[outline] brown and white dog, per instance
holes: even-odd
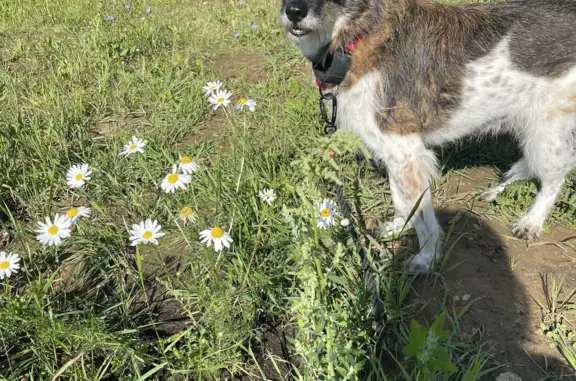
[[[439,4],[414,0],[283,0],[280,20],[290,40],[309,58],[327,46],[330,52],[346,51],[346,46],[362,37],[351,54],[349,70],[339,88],[337,126],[358,133],[376,158],[382,161],[388,170],[396,218],[386,224],[389,231],[400,231],[420,196],[424,195],[412,220],[419,239],[420,251],[410,262],[409,268],[416,272],[427,271],[433,263],[441,240],[441,232],[433,209],[430,188],[432,178],[437,172],[437,160],[430,148],[473,134],[509,132],[517,138],[523,152],[523,158],[514,164],[501,183],[483,194],[483,199],[492,200],[509,184],[522,179],[538,178],[541,187],[530,210],[514,225],[512,231],[515,236],[526,239],[539,237],[544,223],[563,185],[565,176],[576,167],[576,0],[534,0],[499,3]]]

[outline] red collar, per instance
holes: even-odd
[[[348,52],[352,53],[356,49],[358,44],[363,40],[366,38],[366,34],[360,34],[354,38],[353,42],[350,43],[346,45],[346,48]]]

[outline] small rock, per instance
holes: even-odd
[[[471,295],[470,294],[466,294],[462,296],[462,300],[464,301],[468,301],[471,297]]]
[[[459,302],[460,298],[459,296],[455,296],[454,295],[453,300],[457,302],[458,300]]]
[[[522,381],[521,377],[514,373],[510,372],[507,372],[500,374],[496,379],[495,381]]]

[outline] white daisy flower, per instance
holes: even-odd
[[[249,99],[246,101],[246,105],[249,109],[249,111],[253,112],[255,111],[256,101],[252,100],[253,99]]]
[[[69,219],[71,223],[75,223],[80,217],[84,217],[89,218],[91,214],[91,212],[90,208],[82,206],[78,207],[73,207],[67,210],[66,213],[67,218]]]
[[[213,105],[213,110],[217,110],[220,106],[227,107],[230,103],[229,97],[230,98],[232,94],[230,91],[226,90],[218,90],[214,93],[208,98],[209,103]]]
[[[4,279],[4,277],[10,277],[14,272],[15,274],[19,268],[20,270],[20,265],[17,263],[21,260],[18,255],[12,253],[10,254],[0,250],[0,280]]]
[[[153,221],[149,219],[144,220],[146,221],[142,221],[138,224],[133,224],[129,232],[131,236],[129,238],[131,242],[131,246],[134,246],[140,243],[147,244],[152,242],[155,246],[159,244],[157,239],[165,235],[165,233],[160,232],[161,227],[156,220]]]
[[[211,82],[206,83],[206,84],[203,88],[204,92],[206,96],[210,96],[211,95],[221,88],[222,84],[222,82],[218,80],[217,81]]]
[[[273,205],[272,204],[276,199],[277,198],[273,189],[264,188],[263,190],[259,191],[258,196],[269,205]]]
[[[123,147],[123,151],[119,152],[119,156],[128,156],[135,153],[142,153],[144,152],[144,148],[146,145],[146,141],[145,141],[134,136],[132,136],[132,140],[131,140],[126,144]]]
[[[45,223],[39,222],[38,223],[39,228],[35,230],[38,234],[36,238],[41,244],[52,246],[59,245],[63,239],[70,236],[70,231],[71,221],[65,215],[55,214],[53,221],[48,217],[45,218]]]
[[[67,180],[67,185],[71,188],[79,188],[83,186],[85,182],[91,179],[90,174],[91,176],[92,172],[89,168],[87,164],[76,164],[71,167],[67,172],[66,178]]]
[[[317,219],[317,227],[321,229],[326,229],[329,227],[334,225],[335,221],[334,217],[336,213],[336,205],[334,201],[327,198],[325,198],[322,203],[317,203],[319,213]]]
[[[233,109],[236,110],[240,110],[244,108],[244,107],[248,107],[251,112],[255,111],[256,102],[252,99],[240,98],[237,103],[234,107]]]
[[[214,250],[217,252],[223,251],[224,247],[228,248],[233,241],[228,232],[226,232],[220,227],[213,227],[213,228],[205,230],[199,233],[201,243],[206,243],[209,248],[213,242],[214,244]]]
[[[174,165],[171,173],[168,174],[164,179],[161,184],[161,188],[167,193],[173,193],[180,188],[185,190],[187,189],[186,184],[190,183],[191,179],[189,175],[185,174],[178,173],[177,165]]]
[[[179,169],[185,174],[190,174],[194,172],[197,172],[199,168],[198,164],[192,160],[190,156],[180,156],[179,154],[178,166],[179,164]]]
[[[186,225],[188,223],[194,223],[197,219],[196,215],[193,210],[190,206],[185,206],[187,207],[182,208],[179,215],[179,219]]]

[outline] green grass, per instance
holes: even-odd
[[[338,144],[322,140],[315,88],[308,86],[309,78],[296,69],[305,61],[286,44],[277,24],[277,1],[261,0],[192,2],[172,0],[150,3],[135,0],[127,11],[122,2],[94,0],[0,2],[0,224],[0,249],[22,255],[22,271],[0,284],[0,375],[5,379],[47,380],[56,375],[72,380],[221,379],[230,373],[248,378],[402,380],[423,376],[423,365],[415,359],[405,360],[401,350],[410,342],[410,324],[421,304],[410,297],[413,279],[401,271],[377,264],[381,294],[387,305],[391,340],[386,357],[389,368],[381,368],[375,355],[369,300],[360,282],[358,257],[348,249],[347,236],[339,229],[323,233],[314,228],[313,203],[332,194],[325,151],[329,143],[342,148],[342,170],[348,196],[367,217],[383,218],[390,209],[389,192],[379,172],[353,158],[354,141],[344,136]],[[447,317],[454,329],[439,343],[455,366],[452,379],[474,380],[489,372],[491,364],[481,337],[461,343],[456,332],[460,315],[454,312]],[[57,248],[40,246],[35,239],[36,222],[77,204],[91,207],[94,217],[81,220],[70,238]],[[201,90],[205,82],[221,78],[234,97],[247,96],[259,102],[255,113],[212,112]],[[180,153],[194,156],[203,168],[193,176],[189,190],[167,196],[158,186]],[[147,217],[159,220],[166,234],[158,247],[129,245],[127,227]],[[199,243],[198,232],[218,224],[230,231],[235,243],[230,250],[218,254]],[[84,161],[94,170],[92,181],[79,190],[69,190],[64,179],[67,168]],[[289,366],[277,346],[266,344],[270,326],[281,327],[293,365]],[[125,158],[117,155],[132,134],[147,140],[146,153]],[[197,222],[185,227],[176,221],[180,208],[189,205],[199,214]],[[273,188],[280,197],[270,208],[255,196],[264,186]],[[248,55],[250,66],[246,72],[230,70]],[[442,375],[427,373],[428,379],[441,379]]]

